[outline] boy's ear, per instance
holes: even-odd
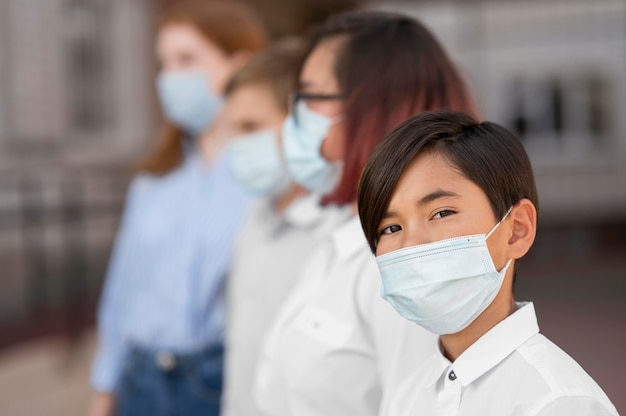
[[[509,232],[511,232],[507,248],[507,258],[514,259],[518,259],[524,256],[530,249],[535,239],[537,222],[537,215],[536,208],[530,200],[524,198],[517,203],[513,208],[510,214],[511,227]]]

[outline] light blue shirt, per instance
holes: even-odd
[[[121,375],[129,348],[134,345],[152,349],[166,349],[178,352],[192,351],[206,346],[223,344],[223,285],[230,265],[232,248],[239,226],[250,207],[251,198],[233,178],[224,157],[218,158],[211,167],[203,166],[198,153],[187,154],[182,166],[161,177],[142,175],[136,177],[130,185],[124,213],[111,258],[99,309],[99,348],[93,364],[91,382],[96,391],[113,392]]]

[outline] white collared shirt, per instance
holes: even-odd
[[[416,415],[451,416],[500,416],[504,415],[531,416],[612,416],[617,415],[616,409],[598,385],[574,360],[539,332],[533,303],[518,303],[518,310],[490,330],[473,344],[452,363],[439,351],[428,360],[420,370],[404,382],[393,398],[385,414],[391,416]]]
[[[343,224],[317,247],[308,260],[298,283],[281,309],[265,342],[258,369],[255,387],[255,399],[260,414],[270,416],[378,416],[381,405],[402,379],[415,371],[422,362],[436,350],[436,336],[399,316],[380,296],[381,281],[375,258],[368,248],[358,217],[354,216]]]
[[[350,210],[346,207],[320,207],[318,195],[311,194],[294,201],[281,215],[277,215],[271,200],[264,200],[254,206],[238,237],[234,253],[231,272],[227,281],[225,376],[221,416],[254,416],[256,412],[252,396],[253,382],[262,341],[281,304],[296,282],[304,262],[319,241],[350,216]]]

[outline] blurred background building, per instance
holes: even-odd
[[[463,69],[486,118],[507,125],[522,138],[532,159],[539,187],[542,219],[549,223],[594,222],[623,222],[626,218],[626,192],[623,185],[626,178],[626,88],[626,3],[621,0],[603,0],[597,1],[561,0],[541,1],[533,0],[495,1],[441,1],[429,3],[411,1],[383,2],[374,7],[407,13],[422,19],[439,37]]]
[[[81,327],[97,293],[120,211],[131,162],[154,128],[151,74],[154,66],[148,1],[102,1],[58,0],[42,2],[35,0],[4,1],[0,1],[0,264],[0,347],[24,338],[52,331],[75,331]]]
[[[159,9],[177,0],[0,0],[0,415],[25,414],[84,414],[88,391],[87,380],[95,307],[134,161],[151,144],[159,121],[153,85],[157,68],[154,57],[154,36]],[[626,340],[626,0],[469,0],[463,1],[247,0],[260,14],[275,37],[300,32],[334,12],[357,7],[400,11],[417,17],[435,32],[462,70],[486,119],[507,125],[523,139],[533,162],[541,200],[540,227],[536,244],[520,270],[518,298],[535,300],[543,331],[579,361],[603,387],[622,412],[626,412],[626,384],[621,377],[626,370],[620,347]],[[19,396],[20,382],[40,391],[38,402],[31,394]]]

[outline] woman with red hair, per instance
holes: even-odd
[[[174,414],[195,415],[219,415],[222,378],[224,317],[222,289],[229,269],[234,237],[252,200],[231,174],[222,152],[227,137],[218,129],[225,85],[234,72],[253,54],[265,46],[268,36],[256,15],[244,4],[234,1],[177,1],[162,17],[155,44],[161,69],[156,81],[158,96],[166,123],[153,149],[142,161],[129,189],[124,212],[111,258],[100,303],[98,321],[98,349],[93,364],[91,384],[95,392],[90,411],[90,416],[131,415],[169,416]]]
[[[331,18],[313,31],[299,71],[297,91],[294,96],[292,112],[283,125],[283,145],[287,167],[294,180],[309,190],[323,195],[322,204],[327,207],[333,205],[351,208],[353,215],[325,238],[310,255],[265,341],[255,382],[255,401],[260,414],[276,416],[299,415],[346,415],[375,416],[399,380],[412,372],[436,347],[436,336],[416,326],[401,320],[380,296],[379,272],[362,231],[356,211],[357,183],[362,169],[378,143],[398,124],[410,116],[427,110],[450,109],[474,112],[474,106],[457,71],[435,38],[418,22],[405,16],[375,12],[351,12]]]

